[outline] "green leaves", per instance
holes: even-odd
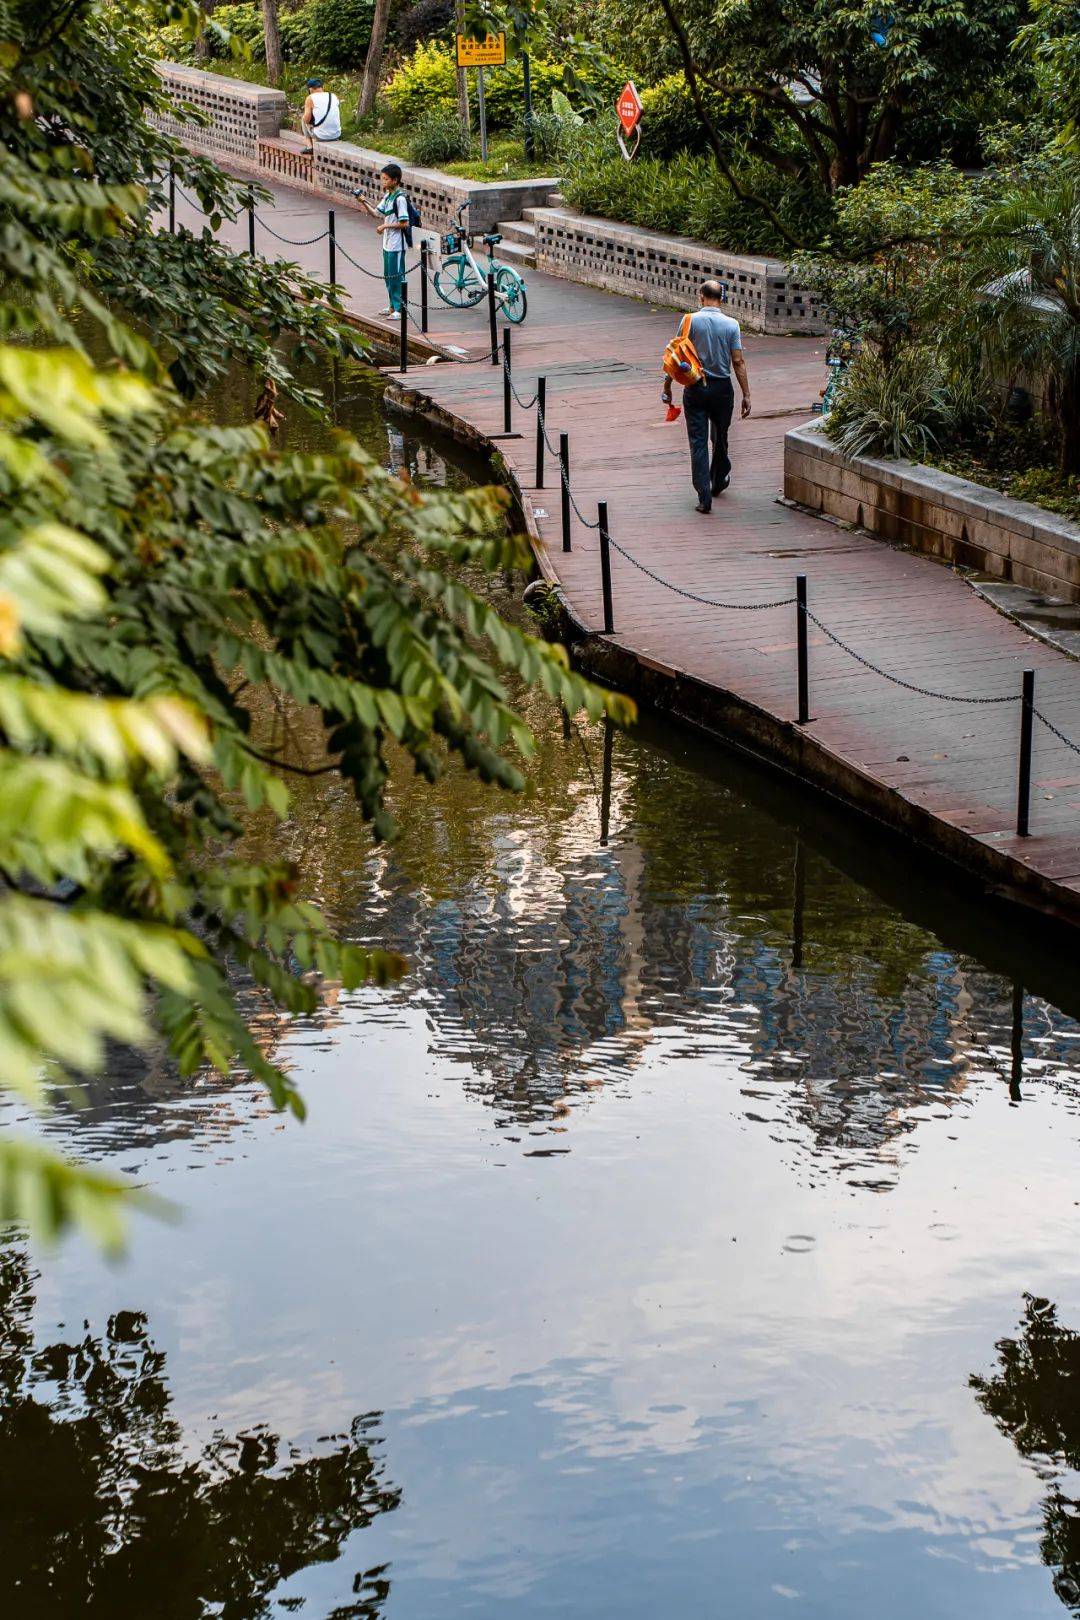
[[[209,211],[235,215],[242,193],[227,176],[155,131],[147,115],[162,108],[160,84],[127,15],[71,12],[48,53],[32,54],[38,19],[27,5],[15,8],[28,51],[0,65],[0,477],[0,1081],[42,1110],[56,1086],[80,1084],[106,1065],[108,1046],[163,1046],[181,1076],[251,1074],[265,1085],[274,1105],[303,1118],[304,1101],[243,1009],[251,996],[286,1016],[314,1014],[325,988],[393,984],[407,966],[395,953],[335,939],[289,863],[244,864],[235,847],[251,817],[291,815],[290,777],[336,773],[350,788],[374,842],[397,831],[385,798],[392,754],[403,748],[429,780],[451,759],[509,790],[524,784],[504,748],[528,759],[535,744],[502,682],[507,670],[572,710],[629,718],[631,707],[574,676],[563,651],[504,623],[473,585],[482,572],[526,565],[524,544],[504,531],[505,491],[420,493],[385,472],[342,435],[319,456],[277,452],[261,427],[218,428],[181,405],[180,396],[207,396],[235,360],[317,409],[321,400],[291,375],[298,358],[357,352],[323,289],[296,270],[231,254],[207,237],[155,229],[168,164]],[[49,1236],[81,1223],[109,1247],[118,1243],[127,1186],[51,1156],[32,1142],[0,1142],[0,1220],[22,1219]],[[79,345],[91,321],[113,359],[96,367]],[[18,95],[30,98],[33,117],[14,111]],[[149,341],[122,319],[126,307]]]

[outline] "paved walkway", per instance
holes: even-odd
[[[820,341],[744,335],[755,413],[732,427],[732,485],[707,518],[694,512],[683,423],[664,424],[658,358],[675,324],[672,312],[528,271],[529,316],[513,333],[515,383],[523,399],[532,395],[537,374],[546,375],[549,434],[570,433],[571,485],[584,517],[595,520],[596,500],[607,500],[612,539],[674,586],[729,603],[792,597],[796,572],[807,574],[810,608],[851,647],[905,681],[950,694],[1012,698],[1024,668],[1036,669],[1037,707],[1063,731],[1080,742],[1080,666],[1001,616],[946,567],[780,505],[783,433],[806,416],[825,375]],[[981,845],[1019,862],[1080,921],[1080,757],[1036,724],[1031,838],[1014,834],[1019,704],[976,705],[944,702],[883,680],[815,630],[811,634],[811,724],[804,729],[849,778],[852,770],[891,803],[890,820],[918,824],[925,812],[961,834],[960,849],[978,866]],[[735,695],[781,723],[795,718],[795,609],[742,612],[701,605],[665,588],[617,554],[613,555],[614,641],[661,671],[686,674]],[[535,491],[534,413],[513,407],[523,437],[499,445],[522,490],[547,573],[559,581],[580,621],[599,629],[602,609],[596,534],[574,520],[571,553],[560,550],[558,471],[549,459],[545,489]],[[502,429],[501,373],[486,360],[486,313],[447,311],[431,293],[431,338],[473,362],[413,368],[406,381],[434,403],[486,435]],[[378,271],[378,238],[366,217],[345,206],[337,209],[338,276],[356,313],[369,319],[384,301]],[[282,235],[305,239],[325,227],[326,206],[285,186],[273,186],[275,206],[266,219]],[[259,226],[259,244],[326,276],[326,242],[293,249],[277,243]],[[222,237],[246,247],[246,226],[225,227]],[[190,222],[194,211],[181,201],[177,217]]]

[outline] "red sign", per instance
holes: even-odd
[[[640,121],[643,109],[642,103],[633,83],[628,81],[620,93],[616,103],[616,110],[619,121],[626,135],[630,135]]]

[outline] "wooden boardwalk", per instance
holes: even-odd
[[[783,433],[806,417],[825,375],[821,342],[743,334],[755,413],[731,428],[732,484],[707,517],[695,513],[683,422],[664,423],[658,357],[676,322],[672,312],[528,271],[529,316],[512,335],[516,390],[527,400],[539,374],[546,376],[548,434],[570,433],[571,486],[584,517],[595,521],[597,500],[607,500],[611,535],[633,558],[681,589],[735,604],[790,598],[797,572],[807,575],[810,609],[855,651],[911,685],[962,696],[1015,697],[1023,668],[1036,669],[1036,707],[1066,734],[1080,742],[1080,665],[998,613],[947,567],[780,505]],[[795,609],[741,611],[703,605],[666,588],[617,553],[612,557],[615,645],[649,668],[734,697],[755,741],[815,779],[946,852],[997,885],[1080,919],[1080,757],[1036,722],[1030,838],[1014,832],[1019,704],[948,703],[881,678],[812,627],[810,649],[812,722],[796,729]],[[544,489],[535,489],[535,413],[514,405],[514,425],[524,436],[496,444],[518,485],[542,569],[561,586],[574,616],[593,631],[603,625],[597,535],[574,518],[570,553],[561,551],[557,466],[548,458]],[[448,312],[431,293],[431,340],[468,362],[414,367],[400,381],[421,408],[430,406],[487,437],[502,430],[502,373],[488,361],[485,311]],[[355,312],[370,323],[384,300],[376,272],[379,240],[364,215],[338,207],[338,277]],[[326,206],[286,187],[273,187],[276,207],[266,218],[283,236],[309,237],[326,221]],[[260,229],[260,250],[274,249],[326,277],[326,243],[291,250]],[[233,227],[236,246],[246,245],[246,231]]]

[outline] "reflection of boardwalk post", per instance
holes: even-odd
[[[1012,998],[1011,1054],[1011,1067],[1009,1091],[1010,1101],[1019,1103],[1023,1100],[1021,1090],[1023,1055],[1023,1016],[1025,992],[1021,982],[1014,982]]]
[[[805,908],[805,852],[801,838],[797,833],[795,843],[793,877],[792,926],[792,969],[799,970],[803,965],[804,912]]]
[[[609,840],[609,831],[611,800],[612,763],[613,741],[613,724],[606,714],[603,721],[604,733],[600,815],[600,845],[606,847]]]

